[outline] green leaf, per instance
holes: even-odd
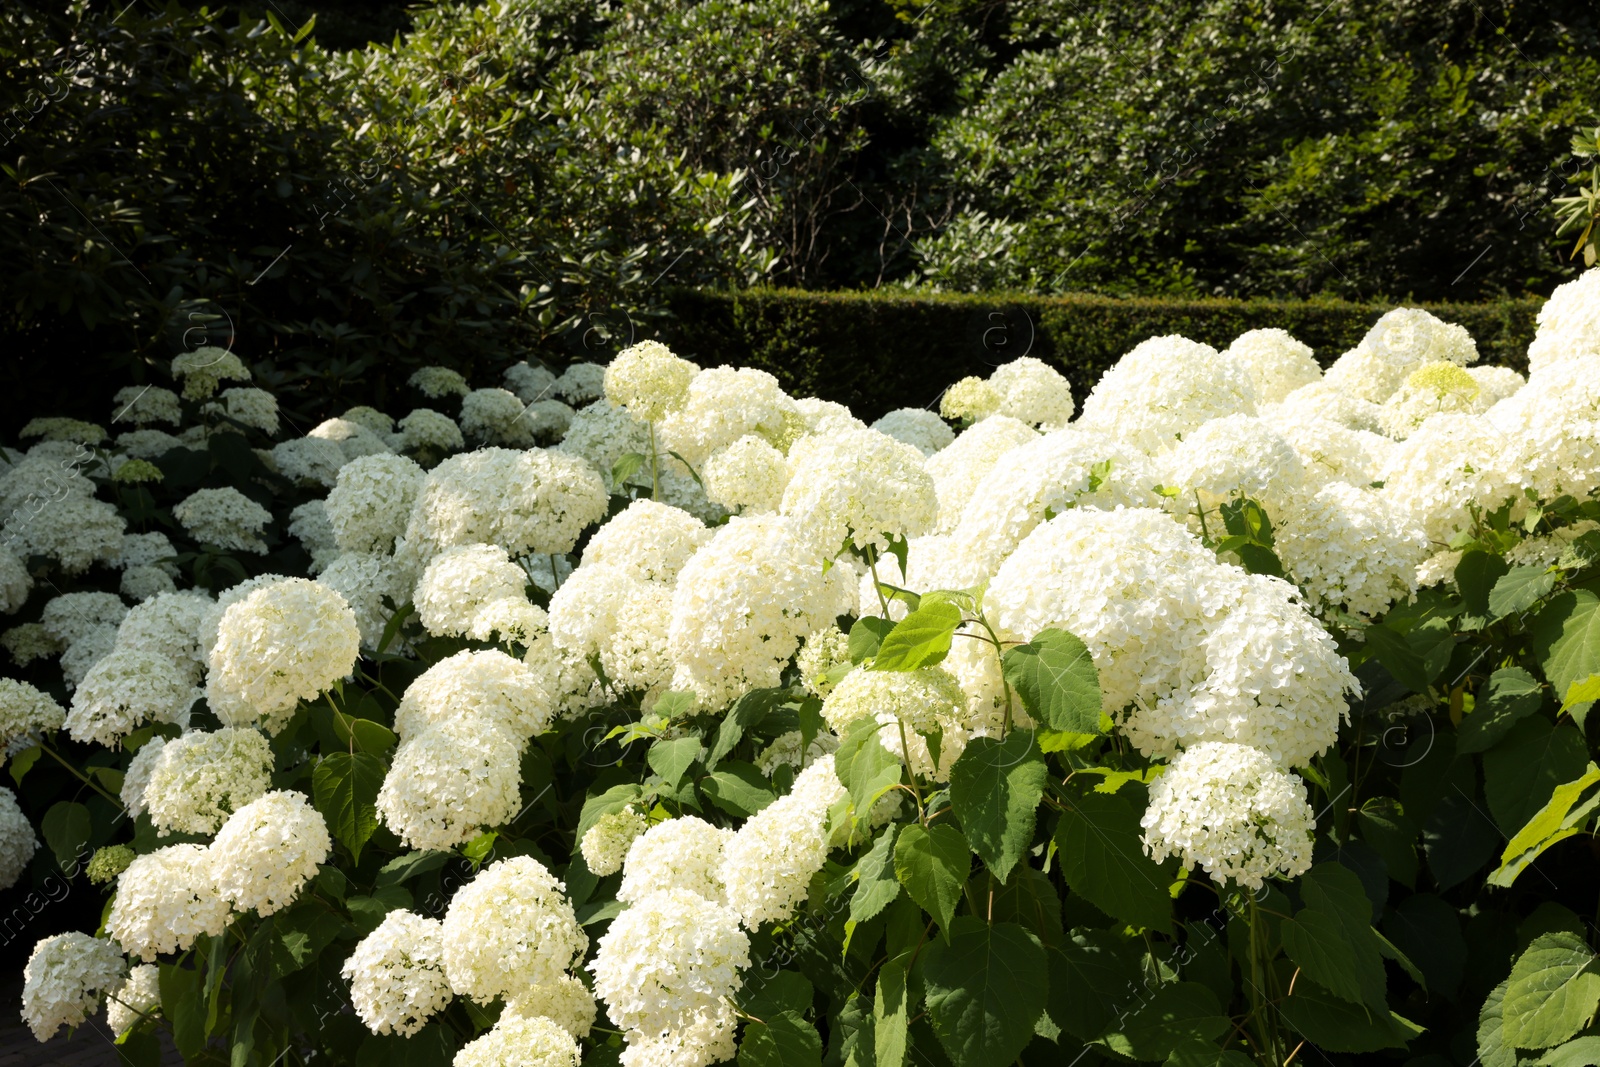
[[[629,452],[620,456],[613,466],[611,472],[611,479],[612,485],[621,488],[648,460],[645,455],[635,452]]]
[[[1509,985],[1509,978],[1495,987],[1488,995],[1480,1011],[1477,1033],[1478,1062],[1485,1067],[1517,1067],[1517,1057],[1515,1051],[1505,1043],[1502,1009],[1504,997]]]
[[[1485,800],[1501,831],[1508,837],[1512,836],[1546,804],[1558,785],[1581,775],[1588,761],[1586,745],[1578,730],[1570,723],[1563,722],[1553,728],[1545,718],[1536,716],[1517,722],[1503,740],[1483,756]]]
[[[1466,550],[1458,562],[1454,572],[1457,588],[1468,613],[1487,621],[1491,616],[1489,597],[1496,584],[1510,569],[1503,557],[1478,549]]]
[[[1012,1062],[1033,1038],[1035,1024],[1046,1006],[1048,990],[1048,971],[1045,950],[1032,933],[1013,923],[987,924],[974,916],[963,916],[952,921],[948,943],[934,941],[925,948],[922,964],[927,1010],[936,1034],[955,1067],[985,1067]]]
[[[1586,1035],[1567,1042],[1548,1052],[1534,1063],[1539,1067],[1593,1067],[1600,1064],[1600,1036]]]
[[[1032,843],[1036,812],[1048,774],[1047,765],[1033,742],[1032,731],[1013,729],[1002,741],[988,736],[973,738],[950,771],[950,802],[972,847],[993,873],[1003,881]]]
[[[313,902],[295,907],[273,916],[273,929],[278,943],[273,946],[272,958],[274,975],[281,977],[294,973],[311,964],[344,927],[344,922],[338,915]]]
[[[648,751],[647,758],[649,765],[661,778],[668,789],[674,791],[678,789],[684,776],[699,757],[702,749],[700,738],[693,736],[688,736],[670,740],[656,740]]]
[[[1185,1043],[1215,1039],[1228,1031],[1230,1023],[1212,990],[1197,982],[1179,982],[1160,986],[1134,1010],[1118,1018],[1101,1037],[1101,1043],[1115,1052],[1140,1060],[1159,1060],[1169,1055]]]
[[[900,832],[894,850],[895,876],[914,901],[934,917],[942,929],[948,932],[971,866],[971,852],[961,832],[947,823],[937,823],[928,828],[910,824]]]
[[[1171,933],[1171,874],[1144,854],[1139,822],[1143,809],[1128,795],[1132,790],[1125,788],[1113,794],[1090,792],[1069,798],[1055,833],[1062,874],[1071,888],[1102,911],[1130,925]]]
[[[718,764],[739,742],[746,731],[755,727],[775,708],[794,698],[794,693],[788,688],[767,688],[749,691],[737,700],[722,721],[715,741],[705,762],[708,770],[715,770]]]
[[[371,896],[361,895],[351,896],[346,903],[346,908],[358,930],[363,936],[376,928],[391,911],[411,908],[414,902],[411,892],[399,884],[377,887]],[[431,854],[445,856],[445,852]]]
[[[409,880],[442,867],[451,854],[443,851],[414,851],[402,855],[390,861],[380,868],[375,883],[376,887],[380,889],[390,886],[398,886]]]
[[[1570,684],[1563,698],[1561,712],[1566,713],[1578,705],[1600,700],[1600,674],[1591,674],[1588,678],[1580,682],[1574,682]]]
[[[962,623],[962,614],[959,608],[946,601],[935,601],[910,612],[883,637],[870,669],[882,671],[909,671],[940,663],[949,652],[954,632]]]
[[[1401,1048],[1423,1031],[1421,1027],[1392,1012],[1372,1009],[1338,998],[1302,975],[1295,983],[1294,993],[1280,1002],[1280,1012],[1293,1028],[1309,1042],[1325,1052],[1371,1052],[1389,1048]]]
[[[1382,1007],[1386,993],[1382,962],[1376,952],[1365,954],[1343,939],[1340,921],[1336,917],[1315,909],[1304,909],[1293,918],[1282,920],[1280,930],[1285,952],[1304,973],[1340,999]]]
[[[1422,656],[1415,650],[1405,636],[1382,624],[1374,624],[1364,631],[1366,642],[1379,662],[1398,682],[1414,692],[1424,693],[1428,691],[1432,677]]]
[[[865,616],[855,622],[850,631],[848,641],[848,652],[851,662],[859,665],[865,660],[877,655],[883,639],[895,626],[891,620],[875,616]]]
[[[740,1045],[737,1062],[740,1067],[820,1067],[822,1055],[822,1040],[815,1027],[797,1012],[785,1011],[763,1022],[752,1022],[746,1025]]]
[[[360,852],[378,826],[376,800],[384,780],[386,770],[381,760],[366,752],[340,752],[320,757],[313,773],[314,806],[323,816],[332,835],[347,847],[358,863]]]
[[[1356,815],[1362,837],[1382,858],[1390,876],[1409,888],[1414,888],[1419,864],[1414,843],[1420,830],[1411,819],[1407,817],[1398,801],[1391,797],[1373,797],[1365,802]]]
[[[744,818],[751,816],[776,800],[770,781],[754,765],[741,761],[727,761],[699,783],[702,790],[716,806],[737,817]]]
[[[1581,804],[1579,798],[1600,780],[1600,768],[1591,762],[1582,776],[1555,788],[1549,801],[1519,830],[1512,836],[1503,853],[1501,865],[1488,879],[1491,884],[1509,888],[1517,876],[1553,844],[1582,832],[1582,825],[1600,804],[1600,792]]]
[[[802,1014],[811,1009],[814,998],[814,988],[808,979],[793,971],[779,970],[769,976],[763,970],[749,975],[737,995],[737,1002],[743,1010],[759,1019],[765,1019],[789,1010]]]
[[[42,746],[35,745],[20,752],[11,759],[10,774],[16,785],[21,786],[23,778],[42,756]]]
[[[1022,865],[1015,869],[1009,882],[1001,883],[989,870],[980,868],[968,881],[965,891],[970,910],[990,920],[1016,922],[1033,931],[1048,948],[1060,946],[1064,940],[1060,894],[1047,874],[1033,867]]]
[[[162,1012],[170,1027],[175,1047],[186,1060],[197,1057],[204,1046],[206,1038],[206,1011],[201,974],[196,970],[161,962],[159,966],[158,985]]]
[[[1539,935],[1514,963],[1501,1007],[1503,1042],[1512,1049],[1540,1049],[1558,1045],[1590,1024],[1600,1003],[1600,971],[1595,954],[1579,936],[1567,931],[1557,931]]]
[[[1524,565],[1512,568],[1496,582],[1488,598],[1488,605],[1491,618],[1497,619],[1526,611],[1552,591],[1557,574],[1544,565]]]
[[[1211,1043],[1198,1040],[1189,1040],[1175,1048],[1165,1062],[1165,1067],[1253,1067],[1252,1062],[1244,1053],[1231,1049],[1222,1049]]]
[[[1426,978],[1426,987],[1432,996],[1451,996],[1461,981],[1468,951],[1461,930],[1461,919],[1454,907],[1433,894],[1419,893],[1408,896],[1384,916],[1384,932],[1396,947],[1417,961]]]
[[[51,850],[60,868],[64,871],[73,870],[86,849],[92,834],[92,819],[88,808],[81,803],[62,801],[54,804],[47,811],[41,823],[41,830],[46,844]]]
[[[904,956],[885,962],[878,972],[873,1009],[874,1061],[875,1067],[904,1067],[908,1043],[908,1014],[907,967]]]
[[[644,788],[636,783],[628,782],[611,787],[601,794],[589,797],[584,801],[574,839],[580,841],[601,817],[621,811],[630,805],[639,803],[644,795]]]
[[[1102,697],[1097,672],[1088,649],[1079,638],[1063,630],[1046,628],[1030,642],[1007,650],[1002,657],[1003,673],[1034,719],[1054,730],[1080,734],[1099,734],[1101,725]]]
[[[1535,618],[1530,628],[1534,650],[1555,693],[1565,695],[1575,682],[1581,682],[1600,671],[1600,597],[1585,588],[1556,595]]]
[[[1497,743],[1516,722],[1538,711],[1542,701],[1541,685],[1528,672],[1517,666],[1495,670],[1475,702],[1474,710],[1463,718],[1457,734],[1457,752],[1463,754],[1486,751]]]
[[[897,824],[891,823],[882,831],[871,849],[857,862],[856,871],[858,877],[856,890],[851,900],[850,920],[857,923],[865,922],[875,917],[899,895],[900,885],[896,878],[894,866],[894,850]]]
[[[1086,929],[1077,931],[1049,954],[1050,985],[1048,1006],[1051,1019],[1066,1032],[1083,1041],[1094,1040],[1106,1030],[1109,1022],[1123,1009],[1128,990],[1140,981],[1139,958],[1142,953],[1130,942],[1109,931]]]
[[[873,718],[861,718],[849,724],[834,757],[838,776],[850,795],[857,819],[866,819],[876,801],[884,792],[900,783],[902,768],[900,759],[883,747],[878,739],[879,725]]]

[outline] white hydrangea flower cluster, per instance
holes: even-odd
[[[1209,420],[1160,459],[1163,484],[1183,490],[1185,494],[1198,494],[1199,505],[1208,510],[1239,496],[1253,498],[1274,514],[1304,483],[1303,463],[1295,448],[1265,420],[1252,415],[1235,414]]]
[[[591,363],[582,362],[568,366],[557,379],[553,388],[557,396],[574,406],[591,402],[604,395],[605,367]]]
[[[308,570],[310,574],[320,574],[340,553],[334,531],[323,500],[315,499],[296,506],[290,513],[289,534],[297,539],[311,558]]]
[[[828,626],[809,635],[804,639],[796,657],[796,663],[803,684],[815,696],[826,697],[838,680],[832,675],[835,670],[850,662],[848,636],[836,626]]]
[[[192,351],[183,353],[173,359],[170,368],[172,376],[184,382],[183,397],[190,400],[203,400],[212,396],[222,380],[235,380],[250,381],[251,375],[239,357],[230,351],[214,346],[203,346]]]
[[[0,678],[0,755],[41,733],[51,733],[63,727],[65,712],[54,699],[31,684],[13,678]]]
[[[105,926],[107,933],[132,957],[150,962],[159,955],[188,950],[200,934],[211,936],[222,934],[230,913],[229,903],[221,893],[209,849],[197,844],[176,844],[139,856],[117,877],[116,892]]]
[[[746,435],[712,454],[702,472],[708,499],[732,511],[745,514],[768,513],[778,511],[790,479],[790,466],[787,458],[764,438],[756,435]]]
[[[418,408],[399,420],[400,446],[403,451],[415,453],[430,453],[441,455],[461,449],[465,443],[461,429],[455,421],[446,415],[427,408]]]
[[[623,1030],[629,1047],[623,1062],[640,1065],[664,1062],[699,1067],[732,1058],[735,1019],[729,997],[743,985],[742,970],[750,966],[749,940],[734,910],[686,889],[672,888],[639,898],[610,924],[589,967],[611,1022]]]
[[[1380,473],[1384,494],[1397,507],[1406,508],[1431,541],[1447,546],[1456,533],[1469,527],[1473,506],[1491,512],[1504,501],[1517,495],[1515,476],[1509,466],[1505,438],[1487,419],[1467,414],[1442,414],[1431,417],[1410,436],[1395,447]]]
[[[676,507],[647,500],[637,500],[600,528],[593,537],[581,563],[551,597],[549,627],[556,647],[566,658],[581,661],[596,654],[608,680],[622,689],[646,692],[648,704],[670,679],[674,665],[667,641],[675,586],[682,570],[712,535],[700,520]]]
[[[454,1056],[453,1067],[578,1067],[581,1055],[575,1038],[555,1021],[540,1015],[526,1016],[507,1010],[490,1030],[464,1045]]]
[[[693,363],[675,356],[667,346],[655,341],[644,341],[621,351],[604,370],[603,380],[605,396],[614,404],[622,406],[639,419],[655,423],[686,405],[690,385],[700,368]]]
[[[1267,328],[1248,331],[1238,336],[1224,352],[1224,356],[1237,360],[1245,366],[1260,404],[1278,404],[1299,388],[1320,381],[1324,374],[1313,357],[1313,350],[1282,329]]]
[[[54,560],[65,574],[78,576],[97,563],[113,563],[118,557],[127,524],[114,505],[72,492],[64,497],[37,495],[30,492],[11,509],[0,530],[0,542],[20,557],[39,555]],[[74,474],[80,480],[93,488],[93,483]]]
[[[846,795],[831,758],[825,758],[804,769],[796,778],[791,792],[756,813],[740,827],[724,848],[720,872],[729,907],[746,927],[753,929],[765,922],[788,919],[806,894],[811,878],[823,868],[831,840],[827,821],[831,807]]]
[[[336,484],[338,472],[349,459],[339,442],[328,438],[309,435],[276,443],[270,451],[273,465],[278,472],[293,483],[327,487],[331,487]]]
[[[871,424],[870,428],[918,449],[925,457],[929,457],[949,445],[954,439],[954,433],[946,422],[932,411],[920,408],[901,408],[888,413]]]
[[[1223,355],[1210,346],[1175,335],[1147,339],[1125,355],[1098,382],[1084,402],[1082,415],[1074,425],[1112,435],[1152,455],[1175,445],[1180,436],[1186,435],[1212,419],[1235,414],[1256,415],[1258,399],[1248,368],[1239,357]]]
[[[967,720],[968,696],[954,676],[941,667],[935,666],[909,671],[852,670],[832,690],[823,702],[822,715],[830,729],[841,737],[856,720],[870,717],[882,724],[877,736],[884,748],[904,760],[918,777],[947,782],[951,768],[966,746],[973,726]],[[936,764],[926,738],[931,735],[939,738],[939,757]]]
[[[32,825],[21,809],[15,793],[11,789],[0,788],[0,891],[10,889],[18,880],[31,861],[38,847],[39,841]]]
[[[196,541],[228,550],[265,554],[268,546],[261,535],[272,520],[271,512],[233,487],[198,490],[173,507],[173,517]]]
[[[491,447],[449,458],[427,474],[408,520],[404,539],[427,559],[451,546],[478,543],[497,544],[514,557],[530,553],[566,553],[572,551],[582,531],[605,516],[609,497],[599,473],[585,461],[560,451],[535,449],[519,451]]]
[[[186,725],[192,705],[202,694],[186,671],[170,659],[156,652],[125,648],[110,650],[89,669],[77,686],[64,724],[73,740],[115,747],[121,738],[146,722],[162,722]]]
[[[397,608],[409,598],[410,575],[401,568],[393,557],[378,553],[349,552],[339,555],[322,570],[316,581],[340,595],[350,607],[357,623],[363,649],[375,650],[392,614],[382,601],[386,595]]]
[[[484,641],[490,638],[496,616],[488,615],[485,610],[500,601],[510,600],[544,615],[526,599],[527,574],[519,565],[511,561],[504,548],[491,544],[469,544],[448,548],[430,561],[416,587],[412,598],[423,626],[432,634],[465,636],[473,640]]]
[[[603,814],[580,840],[580,851],[590,872],[603,877],[620,871],[631,844],[648,828],[645,816],[630,806],[619,811]]]
[[[841,740],[831,732],[821,731],[802,750],[803,734],[796,730],[784,733],[773,740],[757,757],[756,763],[762,773],[771,777],[781,765],[801,769],[829,755],[838,749]]]
[[[598,1014],[598,1006],[592,994],[579,977],[568,975],[550,983],[541,984],[508,1004],[506,1014],[532,1018],[541,1017],[554,1023],[576,1039],[589,1036]]]
[[[160,736],[154,736],[137,749],[125,773],[119,797],[130,816],[136,818],[145,811],[145,791],[161,753],[166,744],[166,739]]]
[[[552,394],[557,377],[541,364],[531,364],[524,361],[513,364],[506,369],[503,375],[506,386],[524,402],[529,404],[549,398]]]
[[[258,723],[273,736],[287,724],[301,699],[313,699],[350,673],[360,650],[360,633],[350,607],[337,592],[309,579],[287,578],[262,585],[225,609],[218,624],[215,646],[210,650],[206,697],[212,711],[227,725],[246,725]]]
[[[1530,375],[1537,375],[1559,362],[1573,360],[1593,362],[1600,354],[1600,268],[1592,268],[1573,280],[1557,287],[1538,313],[1536,335],[1527,352]]]
[[[951,533],[964,514],[977,486],[1003,455],[1030,442],[1038,436],[1037,432],[1018,420],[1003,416],[994,416],[967,428],[950,444],[928,459],[924,469],[933,480],[939,505],[938,533]]]
[[[406,842],[417,848],[449,849],[474,837],[482,827],[509,822],[519,808],[520,758],[529,738],[547,729],[553,717],[553,697],[546,678],[535,673],[529,666],[497,650],[465,650],[434,665],[408,687],[395,714],[395,730],[403,739],[377,798],[378,816]]]
[[[759,434],[775,444],[781,444],[787,423],[801,419],[792,399],[785,394],[774,376],[756,369],[721,367],[701,371],[690,380],[682,406],[666,414],[657,428],[664,445],[698,469],[713,453],[748,434]]]
[[[20,558],[7,546],[0,544],[0,614],[13,614],[24,605],[33,586],[33,579]]]
[[[118,390],[113,399],[112,423],[128,422],[140,427],[159,422],[177,426],[182,422],[182,411],[179,396],[170,390],[155,386],[127,386]]]
[[[457,372],[451,369],[439,366],[428,366],[420,368],[409,377],[408,384],[430,399],[438,399],[451,396],[465,397],[471,390],[465,379]]]
[[[1486,393],[1472,372],[1448,360],[1426,364],[1412,372],[1403,385],[1383,403],[1382,412],[1384,433],[1397,440],[1404,440],[1430,417],[1442,413],[1481,413],[1488,410],[1494,398]]]
[[[279,405],[276,397],[268,391],[251,387],[225,389],[217,399],[202,406],[202,413],[222,417],[246,427],[259,430],[269,435],[275,434],[279,426]]]
[[[213,835],[232,813],[265,794],[270,787],[273,755],[265,736],[252,728],[225,727],[215,732],[190,732],[161,746],[142,794],[142,806],[158,830]]]
[[[443,921],[443,963],[452,991],[485,1004],[500,996],[511,1002],[533,993],[536,988],[561,981],[585,955],[589,942],[565,894],[565,885],[532,857],[513,857],[487,865],[452,898]]]
[[[122,985],[126,971],[126,962],[111,942],[76,932],[70,932],[45,938],[37,943],[25,966],[22,1005],[23,1019],[39,1042],[48,1041],[62,1026],[75,1027],[89,1020],[98,1010],[104,995]]]
[[[796,442],[788,456],[792,473],[781,500],[780,513],[794,520],[824,556],[833,557],[847,541],[860,551],[872,548],[882,554],[892,541],[929,532],[937,521],[938,499],[932,478],[922,469],[923,455],[914,448],[874,430],[848,430],[826,436],[808,435]]]
[[[362,939],[342,966],[341,973],[351,984],[352,1005],[364,1025],[375,1034],[413,1035],[452,1001],[453,995],[443,967],[443,923],[401,908],[388,912],[380,924]]]
[[[340,469],[334,485],[324,503],[338,549],[345,552],[389,552],[403,532],[427,474],[416,463],[402,456],[383,453],[355,459]]]
[[[1417,589],[1416,569],[1430,553],[1429,543],[1407,509],[1396,507],[1389,496],[1333,480],[1309,496],[1300,496],[1282,515],[1275,534],[1275,549],[1289,576],[1328,612],[1337,608],[1359,618],[1375,619],[1396,602],[1410,598]]]
[[[1199,864],[1214,878],[1258,889],[1269,876],[1297,877],[1311,866],[1315,818],[1299,776],[1281,770],[1267,755],[1246,745],[1209,741],[1181,752],[1151,786],[1149,805],[1141,821],[1146,849],[1158,863],[1171,855],[1180,857],[1187,869]]]
[[[302,793],[280,790],[267,793],[234,811],[226,820],[209,848],[212,869],[220,895],[239,912],[254,910],[264,917],[291,905],[328,856],[333,846],[325,821]]]
[[[701,547],[680,572],[671,605],[669,652],[676,666],[671,688],[693,690],[707,707],[719,710],[748,689],[776,686],[802,638],[855,608],[856,578],[847,567],[835,567],[824,574],[822,557],[792,519],[775,515],[732,518]]]
[[[682,816],[652,825],[632,841],[624,858],[622,882],[617,894],[619,900],[632,903],[672,890],[685,890],[714,903],[726,903],[726,895],[721,876],[722,856],[734,832],[693,816]]]
[[[472,440],[516,448],[528,447],[534,444],[535,438],[531,422],[524,417],[525,405],[515,394],[508,390],[499,388],[472,389],[463,400],[459,425],[464,436]]]
[[[1427,364],[1445,361],[1461,366],[1477,361],[1478,355],[1475,342],[1463,327],[1443,321],[1421,309],[1399,308],[1384,314],[1355,347],[1342,355],[1327,371],[1323,381],[1332,389],[1380,405],[1401,388],[1411,374]]]
[[[146,1015],[159,1009],[160,1003],[159,980],[159,966],[152,964],[141,964],[132,968],[121,986],[107,993],[107,1025],[113,1034],[119,1036],[133,1028]]]
[[[1159,479],[1150,461],[1136,449],[1107,434],[1082,430],[1075,426],[1039,437],[1003,452],[971,489],[969,502],[952,532],[945,588],[966,588],[978,585],[992,574],[1046,515],[1074,508],[1105,508],[1154,505],[1159,501],[1152,489]]]

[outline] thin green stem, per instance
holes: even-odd
[[[997,634],[982,614],[976,614],[973,619],[987,632],[989,642],[994,645],[1001,669],[1000,673],[1005,701],[1003,722],[1002,737],[1008,734],[1012,724],[1012,692],[1004,672],[1004,647]]]
[[[67,761],[42,739],[39,746],[62,766],[86,785],[119,808],[124,808],[119,798],[113,796]]]
[[[873,579],[874,589],[878,597],[882,611],[883,618],[888,620],[890,616],[888,602],[883,593],[876,569],[877,551],[875,546],[869,545],[865,550],[870,572]]]
[[[1202,529],[1202,533],[1203,541],[1209,546],[1211,542],[1206,521],[1206,512],[1197,489],[1194,492],[1197,508],[1197,512]]]
[[[652,500],[659,500],[660,493],[659,488],[659,474],[658,453],[653,421],[647,423],[649,437],[652,480]]]
[[[904,722],[896,718],[902,744],[902,756],[906,767],[907,777],[910,782],[912,792],[918,807],[918,822],[925,827],[927,825],[926,812],[920,790],[915,781],[915,774],[911,767],[909,748]],[[863,813],[858,813],[858,817],[863,817]]]

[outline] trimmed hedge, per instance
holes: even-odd
[[[822,293],[794,290],[697,291],[684,289],[668,296],[674,319],[662,326],[662,336],[679,354],[707,366],[725,364],[759,367],[774,374],[794,396],[813,395],[847,404],[860,415],[873,418],[897,407],[934,407],[944,386],[968,374],[986,375],[993,366],[1029,354],[1057,366],[1068,377],[1080,402],[1101,374],[1132,347],[1150,336],[1178,333],[1223,349],[1239,334],[1254,328],[1280,327],[1311,346],[1325,367],[1354,344],[1391,305],[1325,300],[1314,301],[1123,299],[1096,296],[926,295],[883,291]],[[1441,318],[1464,326],[1477,341],[1481,361],[1523,370],[1541,298],[1521,298],[1480,303],[1420,305]]]

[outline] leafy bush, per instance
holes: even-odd
[[[107,365],[106,392],[185,350],[236,336],[297,421],[318,422],[323,404],[386,403],[417,366],[447,363],[472,376],[531,354],[557,362],[604,357],[660,327],[670,285],[718,288],[771,284],[827,289],[894,286],[1191,296],[1339,295],[1373,302],[1404,292],[1439,301],[1543,291],[1570,271],[1544,229],[1550,200],[1580,167],[1561,153],[1572,127],[1591,118],[1579,87],[1595,82],[1593,14],[1580,5],[1524,9],[1474,4],[1184,5],[1157,13],[1133,6],[822,3],[446,4],[416,9],[402,38],[352,23],[293,26],[269,3],[230,12],[25,3],[0,13],[0,123],[7,145],[0,239],[14,268],[0,283],[7,348],[0,426],[19,426],[35,408],[91,415],[105,404],[82,362]]]
[[[1025,358],[951,384],[941,411],[899,410],[867,428],[842,407],[792,398],[760,370],[698,367],[647,341],[602,367],[513,366],[504,391],[437,366],[414,373],[407,417],[356,408],[299,436],[235,355],[207,348],[173,362],[174,390],[130,386],[118,399],[115,442],[96,424],[42,417],[3,458],[0,593],[18,677],[0,683],[0,736],[18,793],[0,792],[0,836],[15,932],[35,938],[23,1010],[41,1040],[108,1004],[128,1062],[156,1063],[162,1027],[188,1062],[269,1065],[287,1054],[344,1063],[627,1062],[983,1065],[1014,1062],[1272,1063],[1317,1051],[1335,1062],[1579,1057],[1591,1043],[1600,985],[1588,982],[1592,865],[1593,701],[1600,698],[1600,472],[1594,461],[1600,270],[1558,291],[1542,310],[1528,377],[1477,360],[1469,333],[1416,308],[1390,311],[1324,373],[1288,333],[1255,330],[1219,351],[1174,334],[1141,342],[1081,397],[1048,364]],[[35,902],[60,885],[94,899],[97,933],[50,934]]]

